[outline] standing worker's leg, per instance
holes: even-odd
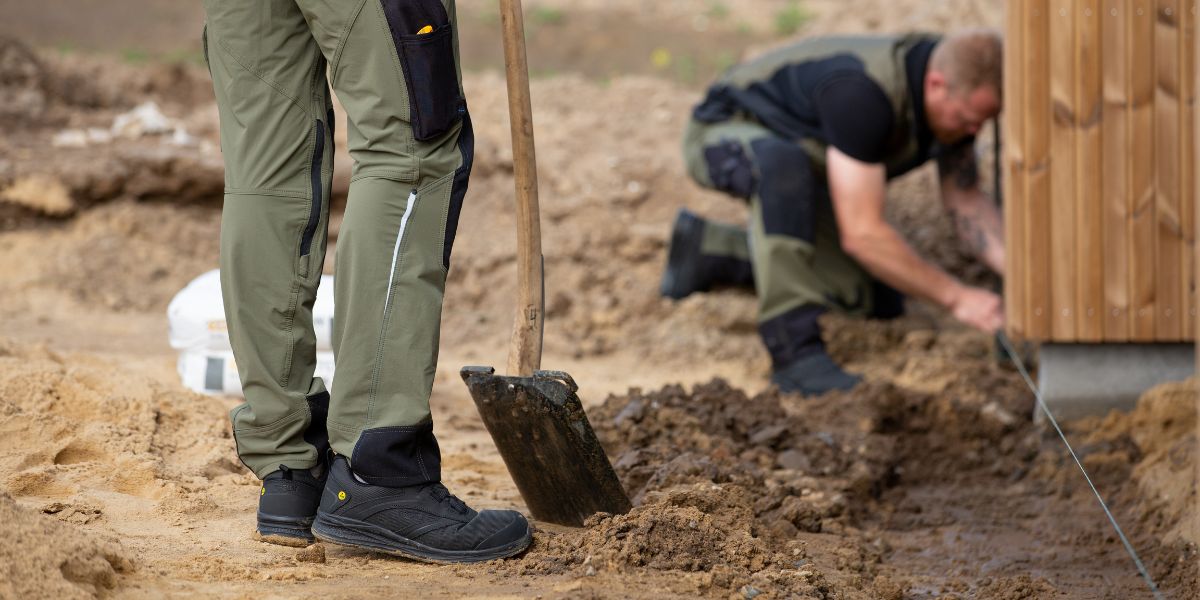
[[[443,296],[450,255],[472,164],[473,137],[459,78],[453,0],[372,0],[344,3],[299,0],[314,36],[330,59],[333,87],[347,112],[349,148],[354,164],[346,212],[337,241],[334,345],[337,367],[328,425],[335,458],[313,533],[331,542],[378,549],[439,561],[487,560],[520,552],[531,540],[527,521],[515,511],[472,511],[442,488],[440,453],[430,417],[429,400],[435,374]]]
[[[259,509],[259,534],[303,541],[312,539],[309,532],[325,474],[320,462],[328,445],[324,422],[329,398],[321,379],[314,378],[315,344],[311,312],[324,260],[332,152],[326,115],[329,105],[324,60],[293,0],[206,0],[205,49],[220,113],[221,144],[226,166],[226,185],[222,218],[220,264],[223,295],[229,333],[246,400],[231,413],[237,449],[243,462],[264,480]]]

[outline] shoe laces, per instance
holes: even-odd
[[[432,484],[431,493],[436,500],[440,502],[448,502],[454,509],[463,514],[467,513],[469,509],[467,505],[453,494],[441,483]]]

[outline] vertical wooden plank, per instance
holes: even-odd
[[[1041,341],[1050,339],[1051,298],[1050,243],[1050,140],[1049,135],[1051,116],[1049,52],[1050,13],[1048,0],[1031,0],[1025,12],[1027,24],[1023,41],[1023,72],[1026,76],[1024,134],[1026,140],[1024,214],[1024,247],[1022,251],[1026,260],[1024,277],[1026,334],[1029,339]]]
[[[1024,13],[1030,0],[1011,0],[1006,3],[1004,85],[1003,97],[1009,99],[1005,104],[1002,125],[1003,132],[1004,168],[1003,203],[1006,249],[1004,288],[1007,330],[1010,336],[1021,338],[1025,336],[1024,264],[1027,257],[1021,250],[1024,246],[1025,179],[1024,174],[1024,94],[1023,51]]]
[[[1156,246],[1155,209],[1155,113],[1155,59],[1154,48],[1155,26],[1155,7],[1152,0],[1133,0],[1134,13],[1130,21],[1130,63],[1131,93],[1129,135],[1130,161],[1129,225],[1130,257],[1129,261],[1131,313],[1130,339],[1134,341],[1153,341],[1155,336],[1155,256]]]
[[[1077,270],[1075,197],[1076,193],[1075,144],[1077,106],[1075,94],[1076,15],[1075,11],[1077,0],[1050,0],[1050,92],[1052,104],[1052,115],[1050,131],[1050,226],[1051,304],[1052,308],[1051,333],[1054,341],[1066,342],[1075,341],[1077,336],[1076,313]]]
[[[1104,289],[1104,341],[1121,342],[1129,339],[1129,298],[1128,189],[1129,145],[1127,104],[1129,100],[1129,24],[1131,11],[1127,0],[1104,0],[1102,20],[1103,105],[1102,122],[1102,164]]]
[[[1181,253],[1181,230],[1179,199],[1179,163],[1180,159],[1179,138],[1180,121],[1179,116],[1179,24],[1180,0],[1157,0],[1157,20],[1155,30],[1155,59],[1157,84],[1155,94],[1155,207],[1157,215],[1157,241],[1155,261],[1156,293],[1155,337],[1157,341],[1176,341],[1181,339],[1181,324],[1180,305],[1182,294],[1180,257]]]
[[[1195,44],[1196,0],[1182,0],[1180,17],[1180,77],[1181,85],[1179,112],[1181,121],[1180,130],[1180,221],[1182,230],[1181,263],[1182,298],[1180,306],[1182,339],[1195,340],[1194,331],[1196,326],[1195,251],[1196,214],[1195,205],[1196,190],[1195,165],[1195,114],[1194,110],[1196,79]]]
[[[1194,89],[1188,112],[1192,114],[1192,126],[1194,130],[1192,140],[1194,160],[1183,167],[1190,169],[1200,169],[1200,115],[1196,114]],[[1192,205],[1196,221],[1192,223],[1193,232],[1200,229],[1200,185],[1196,185],[1193,175],[1193,197],[1186,200]],[[1193,46],[1192,58],[1193,62],[1192,81],[1193,89],[1200,80],[1200,43],[1196,43],[1193,29],[1192,42]],[[1197,328],[1192,331],[1196,343],[1195,354],[1196,374],[1200,375],[1200,314],[1193,313],[1193,325]],[[1192,461],[1196,463],[1192,473],[1192,489],[1193,497],[1200,497],[1200,461]],[[1200,377],[1192,377],[1192,390],[1195,403],[1196,414],[1200,414]],[[1192,258],[1196,269],[1192,273],[1194,290],[1196,281],[1200,281],[1200,256],[1196,256],[1197,247],[1193,247]],[[1190,532],[1195,540],[1195,534],[1200,534],[1200,523],[1193,517]],[[1192,9],[1192,24],[1194,29],[1196,19],[1200,18],[1196,12],[1199,8],[1193,0]],[[1195,429],[1196,439],[1200,439],[1200,419],[1197,419]],[[1194,293],[1189,312],[1198,310]],[[1196,245],[1193,237],[1193,246]]]
[[[1101,161],[1103,97],[1101,67],[1101,0],[1076,0],[1077,33],[1076,38],[1076,177],[1075,211],[1076,215],[1076,263],[1077,289],[1075,302],[1077,341],[1098,342],[1103,340],[1105,267],[1103,249],[1103,222],[1104,204]]]

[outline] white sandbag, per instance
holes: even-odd
[[[197,392],[212,395],[228,395],[243,396],[241,384],[232,352],[228,350],[201,350],[181,351],[177,364],[177,370],[185,387]],[[331,388],[334,374],[334,361],[332,351],[317,352],[314,376],[322,379],[327,389]]]
[[[212,270],[197,277],[175,295],[168,307],[169,339],[171,347],[181,350],[230,350],[230,346],[221,294],[219,270]],[[333,277],[323,274],[313,309],[313,324],[318,352],[332,350],[332,332],[334,308]]]

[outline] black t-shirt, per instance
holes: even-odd
[[[897,122],[896,109],[882,86],[869,75],[862,60],[850,53],[838,53],[821,58],[790,63],[774,71],[767,77],[741,87],[724,84],[715,85],[694,112],[694,117],[701,122],[719,122],[733,117],[737,110],[748,112],[767,127],[783,137],[791,139],[815,139],[832,146],[855,159],[869,163],[887,162],[895,144],[895,128],[907,125]],[[923,88],[930,57],[937,42],[936,37],[919,41],[904,54],[904,75],[910,103],[915,117],[915,135],[918,147],[914,160],[889,167],[888,177],[901,175],[939,154],[925,114]]]
[[[826,143],[855,159],[869,163],[878,163],[883,161],[886,155],[888,141],[895,121],[894,112],[890,102],[880,86],[861,71],[846,71],[817,86],[813,92],[813,105]]]
[[[867,163],[879,163],[885,159],[892,128],[896,125],[892,105],[882,88],[862,70],[845,70],[825,78],[823,82],[814,88],[813,103],[826,142],[851,157]],[[928,126],[924,108],[923,86],[929,60],[936,42],[925,41],[910,49],[905,57],[906,76],[912,105],[916,116],[920,155],[929,157],[933,134]]]

